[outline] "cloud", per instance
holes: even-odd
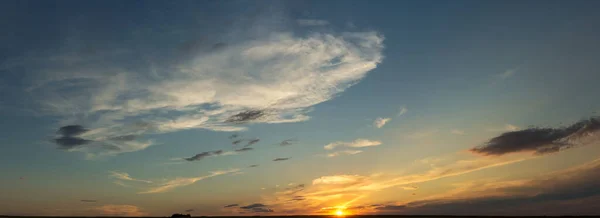
[[[600,118],[593,117],[588,119],[577,122],[567,127],[553,128],[539,128],[535,127],[522,130],[507,132],[491,139],[484,144],[469,150],[475,153],[486,155],[503,155],[508,153],[523,152],[532,152],[539,155],[558,152],[562,150],[571,148],[580,145],[585,144],[591,140],[593,141],[598,140],[597,133],[600,129]]]
[[[346,209],[355,202],[366,197],[373,193],[386,189],[394,187],[398,187],[402,189],[416,187],[416,184],[448,177],[456,176],[480,170],[515,163],[524,159],[486,158],[478,156],[473,159],[454,161],[453,162],[441,161],[439,168],[435,166],[424,172],[395,175],[391,174],[381,174],[361,175],[343,174],[322,176],[313,180],[310,186],[303,187],[302,194],[292,194],[287,190],[277,192],[272,196],[262,199],[267,204],[279,206],[275,208],[280,212],[288,210],[313,211],[319,211],[324,212],[320,209],[333,205],[337,205]],[[293,196],[301,195],[306,200],[298,201],[293,201]],[[295,202],[292,204],[286,204],[283,202]],[[473,158],[474,157],[466,155],[465,157]]]
[[[310,119],[309,113],[315,105],[331,100],[362,79],[383,61],[384,37],[376,32],[337,32],[332,29],[327,31],[297,34],[293,26],[274,27],[254,21],[252,25],[243,25],[228,32],[212,36],[197,45],[183,45],[192,48],[182,52],[169,46],[146,47],[150,45],[174,44],[186,38],[175,38],[165,42],[165,37],[147,37],[108,44],[97,43],[96,52],[82,52],[77,49],[90,42],[82,39],[60,49],[38,50],[23,52],[34,55],[18,57],[6,70],[18,69],[26,73],[24,84],[28,87],[19,91],[34,98],[23,98],[27,103],[36,105],[36,113],[58,117],[61,123],[85,123],[89,131],[82,134],[82,139],[109,143],[113,149],[86,148],[75,151],[100,155],[111,155],[142,150],[155,144],[150,141],[108,141],[120,136],[131,135],[143,136],[192,129],[204,129],[214,131],[242,131],[248,129],[248,123],[264,123],[268,124],[302,122]],[[183,28],[179,35],[196,39],[194,28]],[[60,141],[78,146],[83,142],[66,139]],[[131,28],[132,33],[144,30]],[[148,126],[134,125],[139,122]],[[255,34],[259,30],[264,33]]]
[[[279,146],[285,146],[292,145],[294,141],[295,142],[299,140],[293,139],[287,139],[282,141],[279,144]]]
[[[491,132],[506,131],[516,131],[520,130],[520,127],[519,127],[511,124],[507,124],[502,128],[493,128],[486,130]]]
[[[233,145],[237,145],[245,140],[242,139],[239,139],[232,142]]]
[[[237,134],[233,134],[229,136],[229,139],[234,139],[240,136]]]
[[[267,207],[268,206],[260,203],[255,203],[246,206],[242,206],[238,208],[253,212],[258,213],[265,213],[274,212],[273,210]]]
[[[401,188],[405,190],[416,190],[419,188],[415,186],[402,186]]]
[[[291,159],[289,157],[287,158],[276,158],[272,160],[274,161],[285,161]]]
[[[399,111],[397,115],[397,116],[401,116],[409,111],[408,110],[405,106],[402,106]]]
[[[147,213],[141,211],[141,208],[138,207],[133,205],[106,205],[96,208],[96,210],[100,211],[103,215],[116,216],[134,216],[138,217],[147,215]]]
[[[301,26],[324,26],[329,25],[329,22],[324,20],[306,19],[299,19],[295,21],[297,22],[297,24]]]
[[[160,193],[164,192],[180,187],[190,185],[202,180],[213,177],[221,175],[231,174],[240,171],[239,169],[229,169],[231,170],[220,171],[216,171],[212,172],[208,175],[196,177],[179,177],[158,185],[140,193],[141,194],[145,194]]]
[[[137,179],[131,177],[128,173],[122,172],[113,171],[109,171],[111,177],[112,177],[116,178],[120,180],[133,181],[147,183],[152,183],[152,181]]]
[[[358,150],[342,150],[344,151],[340,151],[327,154],[328,157],[335,157],[341,155],[352,155],[360,153],[362,153],[362,151]]]
[[[374,121],[373,125],[377,127],[378,128],[382,128],[385,124],[391,120],[391,118],[383,118],[379,117]]]
[[[189,209],[185,210],[185,212],[193,212],[195,210],[193,209]]]
[[[356,175],[335,175],[333,176],[323,176],[312,181],[313,186],[314,185],[347,185],[356,184],[364,181],[368,178],[367,177]]]
[[[554,216],[577,215],[599,215],[597,207],[589,207],[600,198],[600,187],[597,186],[597,182],[600,178],[600,159],[585,164],[565,170],[550,173],[526,180],[507,181],[495,182],[484,181],[465,184],[456,191],[451,191],[447,195],[436,198],[415,201],[397,205],[387,205],[376,209],[383,213],[405,214],[450,215],[468,215],[529,216],[550,215]]]
[[[512,76],[516,73],[516,70],[514,69],[510,69],[498,75],[502,80],[507,79]]]
[[[81,202],[92,203],[94,203],[98,201],[96,200],[81,200]]]
[[[250,146],[259,142],[261,140],[257,138],[258,139],[253,139],[248,141],[248,142],[244,147]]]
[[[465,132],[461,130],[455,129],[454,128],[451,132],[452,134],[459,135],[465,135]]]
[[[351,142],[343,142],[341,141],[330,143],[323,147],[327,150],[331,150],[337,147],[353,147],[357,148],[362,147],[377,146],[383,144],[379,141],[374,141],[366,139],[357,139]]]
[[[254,165],[250,165],[249,168],[252,168],[260,166],[255,164]]]
[[[207,157],[216,156],[223,154],[223,150],[215,150],[217,151],[212,151],[204,152],[200,153],[188,158],[183,158],[187,161],[197,161]]]
[[[235,207],[239,206],[239,204],[230,204],[225,206],[224,207],[224,208],[228,208]]]
[[[64,136],[74,136],[79,135],[88,131],[90,131],[89,130],[80,125],[69,125],[61,127],[60,127],[57,133]]]
[[[235,152],[241,152],[250,151],[254,149],[250,147],[249,147],[243,147],[245,148],[236,149]]]
[[[80,125],[68,125],[66,126],[60,127],[57,133],[60,136],[53,140],[58,146],[59,144],[59,149],[71,150],[83,145],[85,145],[94,142],[91,140],[89,140],[78,137],[77,136],[86,132],[89,130]]]
[[[243,123],[259,119],[260,118],[265,115],[265,112],[260,110],[249,110],[247,111],[243,111],[237,114],[233,115],[225,120],[225,122],[238,123]]]

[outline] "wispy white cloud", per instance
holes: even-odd
[[[401,116],[406,113],[408,112],[408,110],[406,106],[402,106],[399,111],[397,115],[397,116]]]
[[[152,181],[138,179],[132,178],[129,174],[124,172],[110,171],[110,176],[120,180],[132,181],[148,183],[152,183]]]
[[[327,154],[328,157],[334,157],[342,155],[352,155],[360,153],[362,153],[362,151],[360,150],[342,150],[344,151],[339,151]]]
[[[137,56],[133,53],[120,53],[116,56],[81,55],[72,60],[75,64],[66,64],[51,57],[43,57],[21,64],[31,72],[41,72],[26,78],[34,78],[27,92],[41,104],[42,112],[63,117],[62,124],[85,123],[90,131],[81,135],[82,139],[108,144],[109,151],[91,143],[70,151],[100,154],[115,154],[142,150],[155,143],[151,141],[132,140],[128,141],[108,140],[123,135],[139,135],[171,132],[188,129],[206,129],[216,131],[243,131],[247,127],[227,122],[229,118],[247,111],[259,112],[247,122],[254,123],[278,123],[301,122],[311,118],[307,115],[313,106],[331,99],[362,79],[383,60],[383,36],[375,32],[331,33],[316,33],[300,37],[291,32],[279,32],[254,39],[234,41],[217,50],[197,52],[185,57],[175,56],[175,60],[150,59],[152,69],[140,68],[124,67],[121,60]],[[326,21],[312,21],[303,21],[306,24],[326,24]]]
[[[324,26],[329,25],[329,22],[325,20],[309,19],[299,19],[295,21],[301,26]]]
[[[352,147],[357,148],[364,147],[377,146],[382,144],[380,141],[364,139],[357,139],[355,140],[350,142],[346,142],[340,141],[329,143],[323,147],[327,150],[331,150],[337,147]]]
[[[216,171],[212,172],[208,175],[196,177],[184,177],[176,178],[174,179],[158,185],[159,186],[153,187],[145,191],[140,192],[140,194],[148,194],[165,192],[176,188],[193,184],[204,179],[221,175],[236,173],[240,171],[239,169],[229,169],[231,170],[220,171]]]
[[[512,76],[516,73],[516,70],[514,69],[509,69],[498,75],[501,79],[506,79]]]
[[[391,120],[391,118],[383,118],[379,117],[374,121],[373,125],[378,128],[382,128],[385,124]]]
[[[486,130],[490,132],[507,131],[517,131],[521,129],[521,128],[515,125],[509,124],[505,124],[504,127],[500,128],[490,128]]]

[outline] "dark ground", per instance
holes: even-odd
[[[521,218],[519,217],[528,218],[539,218],[562,217],[599,217],[597,216],[445,216],[411,215],[348,215],[342,217],[351,218]],[[316,215],[312,216],[192,216],[195,217],[206,217],[229,218],[252,217],[284,218],[329,218],[338,217],[333,215]],[[10,216],[0,215],[0,218],[63,218],[58,216],[52,217],[54,216]],[[67,218],[121,218],[114,216],[101,216],[93,217],[64,217]],[[164,218],[162,217],[137,217],[140,218]]]

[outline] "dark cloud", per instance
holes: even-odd
[[[289,201],[301,201],[307,199],[303,196],[295,196]]]
[[[68,125],[59,128],[57,132],[60,136],[54,139],[53,142],[59,145],[59,149],[63,149],[68,150],[94,142],[91,140],[89,140],[78,137],[77,136],[88,131],[89,130],[80,125]]]
[[[242,209],[253,212],[258,213],[263,213],[274,212],[273,210],[267,207],[268,206],[260,203],[254,203],[256,204],[252,204],[245,206],[240,207],[240,209]]]
[[[94,203],[98,201],[96,200],[81,200],[81,202],[92,203]]]
[[[195,210],[193,209],[188,209],[184,211],[186,212],[190,213],[188,212],[193,212]]]
[[[241,152],[250,151],[254,149],[250,147],[245,147],[243,148],[238,149],[234,150],[237,152]]]
[[[259,167],[258,166],[260,165],[250,165],[249,168]]]
[[[234,139],[240,136],[236,133],[237,134],[231,134],[233,135],[229,136],[229,139]]]
[[[82,145],[88,144],[94,141],[90,140],[84,139],[83,138],[67,136],[62,136],[64,137],[61,137],[54,139],[54,142],[59,145],[59,148],[62,149],[69,150]]]
[[[275,211],[269,208],[254,208],[250,210],[253,212],[258,213],[270,213]]]
[[[258,139],[249,140],[249,142],[243,147],[247,147],[257,143],[261,140],[257,138]]]
[[[234,115],[228,118],[227,118],[225,122],[232,123],[243,123],[259,119],[260,118],[265,115],[265,112],[261,110],[247,110]]]
[[[235,207],[239,206],[239,204],[230,204],[225,206],[224,207],[224,208],[228,208]]]
[[[576,146],[581,144],[582,139],[595,135],[600,129],[600,117],[593,117],[589,119],[580,121],[566,127],[558,128],[530,128],[523,130],[508,132],[504,133],[499,136],[493,138],[483,145],[469,150],[475,153],[486,155],[502,155],[515,152],[533,152],[538,155],[553,153]]]
[[[273,161],[285,161],[291,159],[289,158],[275,158],[277,159],[273,159]]]
[[[235,145],[236,145],[242,142],[243,140],[244,139],[240,139],[233,141],[232,144]]]
[[[185,160],[190,161],[197,161],[202,159],[206,157],[215,156],[217,156],[223,153],[223,151],[221,150],[216,150],[218,151],[213,151],[203,152],[195,155],[189,158],[184,158]]]
[[[293,139],[288,139],[286,140],[285,140],[279,143],[280,146],[285,146],[292,145],[294,141],[295,142],[299,140]]]
[[[446,215],[496,215],[509,216],[520,215],[524,216],[549,215],[555,216],[562,215],[600,215],[600,207],[597,203],[600,198],[600,187],[598,183],[600,179],[600,159],[585,165],[568,170],[549,174],[530,180],[512,185],[499,186],[495,185],[479,190],[471,190],[471,192],[481,192],[484,197],[468,198],[457,198],[416,201],[401,205],[378,205],[374,208],[381,214]],[[489,192],[500,194],[485,195]]]
[[[266,207],[266,205],[259,203],[253,203],[255,204],[251,204],[246,206],[239,207],[242,209],[251,209],[255,208]]]
[[[405,209],[408,206],[404,205],[385,205],[383,206],[379,206],[374,209],[379,210],[387,211],[392,210],[393,210],[393,211]]]
[[[74,136],[79,135],[88,131],[90,131],[89,130],[80,125],[69,125],[61,127],[60,127],[58,131],[56,132],[60,135],[65,136]]]
[[[299,185],[287,188],[286,189],[286,190],[285,194],[288,195],[295,195],[295,194],[304,190],[305,186],[304,184],[299,184]]]

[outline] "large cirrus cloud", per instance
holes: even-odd
[[[580,121],[568,126],[559,128],[530,128],[522,130],[517,130],[504,133],[491,139],[485,144],[470,150],[475,153],[486,155],[501,155],[518,152],[531,152],[538,155],[553,153],[576,146],[588,144],[588,143],[598,141],[598,133],[600,130],[600,117],[593,117],[588,119]]]
[[[39,112],[52,114],[63,118],[62,125],[85,125],[87,131],[65,134],[55,142],[67,148],[77,147],[77,151],[96,154],[113,154],[142,150],[154,143],[148,140],[143,141],[134,137],[150,133],[163,133],[189,129],[206,129],[216,131],[240,131],[245,129],[244,123],[281,123],[306,121],[312,106],[327,101],[359,81],[382,61],[383,36],[375,32],[314,33],[301,35],[281,31],[255,38],[241,37],[236,41],[221,42],[215,41],[213,46],[197,46],[186,50],[185,55],[178,55],[177,50],[166,50],[172,57],[155,58],[128,47],[106,51],[99,49],[92,53],[65,52],[42,55],[17,61],[12,65],[25,68],[34,73],[26,78],[32,78],[31,85],[26,91],[40,103]],[[127,61],[142,56],[149,58],[142,64],[134,64]],[[91,142],[103,142],[109,146],[98,146]]]

